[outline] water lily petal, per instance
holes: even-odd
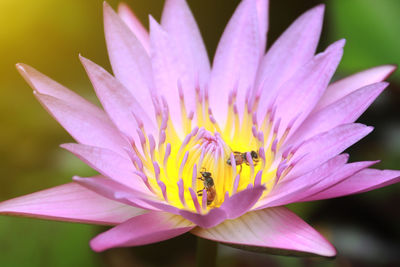
[[[386,82],[382,82],[366,86],[351,93],[337,101],[323,108],[316,112],[313,112],[303,123],[287,142],[289,144],[301,140],[305,140],[313,136],[331,129],[341,124],[354,122],[360,116],[388,85]]]
[[[269,26],[269,0],[256,0],[256,4],[258,21],[258,25],[260,37],[260,45],[261,53],[264,54],[265,52],[267,40],[267,34]]]
[[[159,198],[155,194],[148,192],[143,192],[136,189],[138,188],[127,186],[116,181],[100,175],[93,177],[84,177],[84,178],[77,176],[74,177],[74,181],[91,190],[107,198],[118,201],[124,203],[128,205],[132,205],[138,207],[149,210],[159,211],[163,211],[174,214],[179,215],[180,210]]]
[[[154,198],[148,197],[149,196],[144,197],[140,196],[141,197],[137,198],[148,206],[150,210],[154,210],[161,211],[177,215],[180,215],[180,209],[174,206],[173,206],[166,202],[162,200]],[[125,198],[130,201],[136,201],[135,198],[136,200],[135,196],[132,200],[131,196],[127,195],[121,195],[117,197]]]
[[[150,54],[150,44],[148,31],[146,29],[137,17],[131,8],[126,4],[122,2],[118,4],[118,14],[125,23],[133,33],[140,42],[144,49],[146,50],[147,54]]]
[[[163,212],[150,212],[131,219],[105,232],[100,234],[91,240],[90,244],[93,250],[100,252],[115,247],[123,247],[144,245],[162,241],[185,233],[191,230],[195,225],[192,223],[179,216]]]
[[[333,186],[334,186],[344,180],[358,172],[369,167],[378,162],[374,161],[358,162],[347,164],[339,165],[333,169],[330,170],[326,173],[321,173],[320,176],[315,179],[315,177],[311,177],[307,174],[295,179],[289,183],[292,187],[287,190],[281,197],[277,199],[274,194],[271,194],[271,199],[268,195],[266,203],[262,207],[278,206],[285,205],[296,202],[300,202],[309,201],[310,196],[312,196]],[[318,168],[316,170],[322,170],[325,168]],[[315,173],[315,171],[311,171],[310,173]],[[306,177],[309,179],[301,179]]]
[[[155,211],[161,211],[177,215],[179,215],[181,211],[177,208],[151,194],[147,194],[136,190],[135,188],[131,188],[121,184],[103,176],[99,175],[94,177],[84,177],[84,178],[77,176],[73,177],[74,181],[104,197],[132,206],[148,210]]]
[[[79,57],[95,89],[96,93],[104,108],[117,127],[128,136],[133,137],[136,143],[139,147],[140,141],[139,137],[136,134],[136,130],[140,128],[140,124],[143,123],[145,129],[148,134],[152,134],[158,138],[158,135],[155,126],[156,125],[154,117],[150,117],[146,111],[140,105],[134,96],[115,78],[101,67],[89,60],[81,56]],[[137,121],[139,118],[140,122]]]
[[[277,39],[262,60],[257,74],[256,83],[254,88],[255,94],[260,94],[259,107],[258,113],[259,117],[263,117],[270,103],[275,98],[279,88],[285,82],[302,66],[310,60],[314,56],[319,39],[323,21],[324,5],[320,5],[303,14],[293,22],[291,26]]]
[[[237,86],[237,102],[238,114],[242,115],[244,109],[245,99],[247,92],[253,86],[258,64],[262,55],[260,47],[260,38],[258,26],[257,9],[255,1],[242,1],[237,8],[225,29],[217,48],[213,63],[212,74],[210,82],[209,95],[210,106],[215,117],[220,125],[225,125],[228,103],[228,96],[233,89]]]
[[[327,257],[333,257],[336,253],[335,248],[321,235],[291,211],[284,207],[276,207],[250,212],[234,220],[227,220],[215,227],[209,229],[195,228],[190,232],[200,237],[223,243],[241,248],[253,250],[261,252],[262,251],[274,254],[293,255],[304,254],[319,255]]]
[[[115,153],[110,150],[105,149],[101,148],[77,144],[70,143],[61,145],[61,147],[69,151],[75,155],[80,159],[91,167],[105,176],[111,178],[117,182],[127,186],[145,194],[150,192],[145,185],[139,176],[138,176],[133,172],[136,170],[132,163],[129,159],[124,158]]]
[[[185,210],[180,210],[179,213],[181,215],[185,218],[191,221],[197,225],[203,228],[210,228],[215,226],[227,219],[234,219],[242,215],[252,208],[253,206],[261,196],[265,188],[263,185],[260,185],[255,187],[249,188],[239,192],[230,197],[226,198],[221,206],[216,208],[211,209],[207,214],[201,214]]]
[[[298,202],[299,201],[308,201],[308,198],[337,184],[358,172],[371,166],[377,163],[379,161],[367,161],[363,162],[357,162],[346,164],[340,168],[340,170],[327,176],[323,179],[320,180],[316,183],[308,187],[299,194],[296,197],[294,201]]]
[[[277,135],[279,140],[289,126],[291,130],[289,134],[293,133],[313,109],[326,88],[336,69],[339,63],[343,53],[344,40],[339,40],[328,47],[324,52],[317,55],[308,63],[301,68],[286,82],[280,88],[275,102],[276,108],[276,119],[281,121]],[[294,117],[297,120],[293,121]]]
[[[284,179],[288,179],[296,177],[309,171],[316,167],[322,163],[344,151],[347,148],[357,142],[371,132],[373,128],[357,123],[350,124],[341,125],[329,131],[317,135],[304,142],[298,149],[293,157],[292,163],[299,159],[301,159],[296,164],[291,171]]]
[[[149,56],[142,44],[135,35],[122,20],[106,2],[104,2],[104,26],[106,42],[111,65],[115,76],[137,99],[143,109],[145,109],[148,114],[154,114],[154,108],[152,98],[152,90],[154,89],[153,82],[151,64]]]
[[[122,138],[105,112],[96,106],[70,90],[46,76],[30,66],[21,63],[17,65],[17,69],[29,84],[35,91],[40,101],[49,111],[55,118],[71,135],[75,139],[80,143],[108,148],[125,156],[127,154],[120,148],[127,144]]]
[[[224,210],[227,215],[227,219],[234,219],[244,214],[251,209],[254,205],[259,199],[265,190],[265,186],[261,185],[243,190],[226,199],[220,208]]]
[[[306,201],[325,199],[339,197],[347,195],[365,192],[400,182],[400,171],[394,170],[385,170],[369,169],[365,169],[351,176],[337,184],[312,196],[307,197]]]
[[[73,177],[74,181],[88,189],[93,191],[100,195],[109,199],[124,203],[124,204],[148,210],[158,210],[147,204],[140,199],[151,197],[146,194],[129,187],[123,185],[110,179],[100,175],[93,177],[84,177],[84,178],[77,176]]]
[[[185,70],[185,65],[182,59],[178,54],[178,51],[174,43],[168,33],[150,16],[149,21],[150,27],[151,59],[155,85],[159,93],[167,102],[172,122],[179,135],[183,136],[182,127],[182,117],[179,92],[178,87],[178,82],[185,82],[185,85],[184,91],[194,89],[195,84],[189,85],[186,83],[189,79],[188,74]],[[191,109],[192,112],[194,107],[185,106]]]
[[[359,172],[377,163],[379,161],[363,161],[359,162],[355,162],[348,164],[344,165],[338,172],[330,175],[319,181],[313,185],[309,187],[296,196],[296,201],[308,201],[309,197],[334,186],[342,181]]]
[[[333,103],[356,90],[370,84],[380,82],[386,79],[398,68],[394,65],[383,65],[368,69],[352,75],[337,81],[328,86],[327,90],[324,93],[314,110],[317,111]]]
[[[195,107],[195,91],[193,87],[197,81],[204,86],[208,81],[210,70],[210,65],[206,49],[196,22],[188,5],[185,0],[167,0],[165,3],[162,15],[161,22],[163,29],[167,31],[169,36],[174,43],[174,47],[179,51],[179,55],[185,67],[185,71],[189,73],[187,81],[182,80],[184,92],[188,94],[185,95],[185,101],[189,107]]]
[[[227,215],[225,211],[219,208],[214,208],[216,209],[212,209],[206,214],[201,214],[193,212],[186,210],[180,210],[179,214],[186,219],[194,223],[200,227],[204,228],[208,228],[213,227],[219,224],[225,220],[227,219]]]
[[[106,113],[98,107],[64,86],[53,80],[32,67],[28,65],[19,62],[16,66],[18,71],[23,77],[28,84],[36,91],[41,94],[48,95],[62,100],[69,103],[80,107],[87,112],[92,114],[109,122]]]
[[[115,225],[123,222],[130,218],[145,213],[145,210],[126,205],[119,202],[113,201],[97,194],[76,183],[69,183],[9,200],[0,203],[0,215],[14,215],[54,220],[77,222],[107,225]]]
[[[261,200],[255,205],[254,209],[263,209],[269,207],[285,205],[293,202],[297,199],[299,194],[301,194],[306,190],[327,177],[332,174],[337,174],[345,165],[348,159],[348,154],[343,154],[335,157],[322,164],[316,168],[294,179],[287,178],[285,177],[279,181],[277,185],[272,189],[270,193]]]
[[[44,95],[34,91],[34,95],[49,113],[66,129],[77,142],[84,144],[107,148],[116,152],[120,155],[129,158],[123,148],[129,145],[121,136],[113,124],[105,117],[99,117],[95,114],[92,113],[83,107],[62,100],[49,95]]]

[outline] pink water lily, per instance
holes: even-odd
[[[370,169],[375,161],[348,163],[348,155],[341,152],[371,132],[373,128],[354,122],[389,84],[383,81],[396,67],[389,65],[375,67],[329,84],[343,53],[344,40],[337,41],[320,53],[315,54],[322,24],[324,8],[321,4],[301,15],[265,53],[268,24],[268,0],[242,0],[228,23],[220,41],[211,67],[198,27],[185,0],[166,0],[160,24],[151,17],[149,34],[126,5],[120,4],[117,15],[108,4],[104,4],[104,23],[107,46],[114,76],[84,57],[79,56],[104,109],[99,108],[27,65],[18,64],[17,68],[34,90],[34,95],[48,111],[71,135],[78,143],[61,145],[101,174],[95,177],[74,177],[73,182],[0,203],[0,214],[28,216],[56,220],[109,225],[115,226],[94,238],[90,244],[94,251],[102,251],[110,248],[143,245],[168,239],[189,232],[200,237],[231,245],[277,252],[313,254],[330,257],[336,254],[335,248],[313,228],[284,206],[291,203],[331,198],[363,192],[398,182],[400,178],[400,171]]]

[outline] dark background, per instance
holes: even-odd
[[[102,0],[73,0],[65,1],[43,0],[0,0],[0,123],[0,201],[13,197],[68,182],[74,174],[89,175],[95,173],[71,155],[59,148],[59,144],[72,141],[71,137],[41,108],[32,95],[32,91],[15,70],[15,63],[22,62],[29,64],[92,101],[97,102],[89,82],[76,56],[80,53],[110,70],[103,36],[102,13]],[[219,245],[218,266],[400,266],[400,185],[390,187],[359,195],[310,203],[303,203],[290,206],[298,214],[327,237],[338,248],[338,256],[335,260],[290,258],[245,252]],[[95,226],[1,216],[0,221],[0,266],[189,266],[194,264],[196,239],[189,234],[161,243],[136,248],[116,249],[100,254],[91,251],[87,242],[102,228]],[[400,62],[400,0],[332,0],[328,1],[306,0],[270,0],[270,27],[268,39],[270,45],[288,25],[304,11],[320,3],[326,3],[326,14],[319,52],[336,39],[347,38],[344,56],[336,75],[336,79],[372,66]],[[374,132],[350,149],[352,161],[382,159],[376,167],[388,169],[400,169],[400,71],[389,79],[391,85],[358,121],[375,127]],[[210,55],[214,54],[220,34],[239,1],[223,0],[188,1],[198,22]],[[163,1],[128,1],[142,21],[147,25],[147,14],[151,13],[156,18],[160,17]],[[118,1],[107,1],[116,9]]]

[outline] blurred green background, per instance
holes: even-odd
[[[44,111],[32,95],[32,91],[16,71],[15,64],[21,62],[29,64],[83,96],[96,102],[91,86],[77,57],[78,52],[110,70],[103,36],[102,13],[102,0],[73,0],[65,1],[43,0],[0,0],[0,126],[0,201],[68,182],[74,174],[89,175],[95,173],[71,155],[59,148],[59,144],[72,141],[71,137]],[[400,213],[398,208],[400,187],[396,185],[391,187],[360,195],[312,203],[304,203],[291,206],[302,217],[326,235],[338,248],[339,256],[334,260],[288,258],[250,253],[221,246],[218,261],[219,266],[400,266]],[[190,234],[158,244],[128,249],[116,249],[100,254],[91,251],[87,241],[102,229],[94,226],[1,216],[0,221],[0,266],[189,266],[193,264],[195,249],[195,240]],[[347,38],[344,57],[337,73],[338,78],[375,65],[400,63],[400,0],[339,0],[323,1],[271,0],[269,44],[299,15],[319,3],[326,3],[326,16],[320,50],[339,38]],[[375,126],[375,131],[351,149],[351,161],[383,159],[380,168],[400,169],[400,70],[389,79],[391,85],[359,120],[364,123]],[[210,55],[214,53],[219,38],[238,1],[224,0],[188,0],[199,24]],[[126,0],[143,22],[147,25],[147,13],[160,18],[163,1]],[[115,9],[119,1],[108,1]]]

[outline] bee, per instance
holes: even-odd
[[[240,171],[238,172],[241,172],[242,168],[242,164],[250,165],[247,159],[247,152],[242,152],[234,151],[234,161],[235,159],[236,166],[240,166]],[[250,153],[250,155],[252,159],[254,164],[258,163],[259,159],[259,156],[257,152],[253,150]],[[228,165],[232,165],[231,159],[229,157],[226,162]]]
[[[210,172],[204,171],[199,173],[203,176],[198,178],[199,179],[203,181],[203,186],[205,187],[201,190],[198,190],[197,192],[198,196],[202,196],[203,194],[203,190],[206,189],[207,193],[207,205],[210,205],[214,200],[216,196],[216,191],[214,185],[214,181],[212,177]]]

